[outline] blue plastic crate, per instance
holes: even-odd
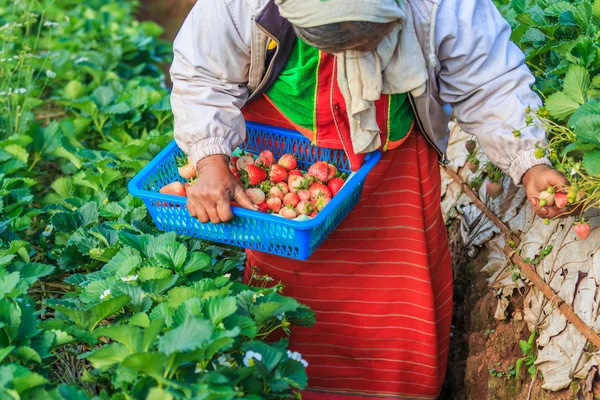
[[[202,223],[187,212],[186,198],[158,193],[161,187],[176,180],[184,182],[177,172],[176,157],[184,154],[173,141],[130,181],[128,187],[130,192],[144,201],[154,221],[159,229],[165,231],[175,231],[181,234],[301,260],[306,260],[337,226],[358,202],[367,174],[379,160],[382,155],[378,151],[367,155],[365,163],[355,174],[351,175],[344,186],[325,208],[313,219],[302,221],[288,220],[281,217],[248,210],[233,206],[234,219],[227,223],[216,224]],[[297,132],[265,125],[247,122],[247,140],[240,146],[244,151],[257,154],[266,149],[271,150],[277,159],[287,153],[293,153],[297,158],[300,169],[306,170],[316,161],[335,162],[340,171],[350,173],[348,160],[343,150],[320,148],[311,145],[310,140]]]

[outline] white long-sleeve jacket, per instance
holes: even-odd
[[[536,126],[525,127],[526,107],[538,108],[542,101],[531,89],[534,78],[525,64],[523,53],[510,40],[510,27],[490,0],[408,0],[412,10],[418,39],[427,62],[429,77],[425,94],[411,99],[422,130],[442,155],[448,143],[448,125],[452,110],[463,131],[476,135],[482,148],[493,162],[510,175],[517,185],[528,169],[537,164],[551,164],[547,158],[537,159],[534,154],[536,144],[547,145],[544,129]],[[191,158],[194,163],[207,156],[217,154],[229,155],[245,138],[245,123],[240,110],[248,100],[260,92],[270,72],[270,66],[265,63],[267,46],[270,40],[280,45],[277,36],[256,22],[269,6],[273,13],[273,0],[198,0],[179,32],[174,45],[175,58],[171,68],[171,76],[174,84],[171,99],[175,122],[175,138],[178,144]],[[515,129],[521,129],[521,137],[517,139],[512,134]],[[281,24],[275,24],[276,29],[282,30]]]

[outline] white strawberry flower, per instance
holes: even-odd
[[[100,295],[100,299],[101,301],[106,299],[106,298],[110,297],[111,293],[111,288],[107,289]]]
[[[282,313],[276,317],[277,319],[281,321],[285,315],[285,312]]]
[[[230,277],[231,279],[231,273],[228,273],[224,275],[224,277],[229,279]]]
[[[287,352],[288,357],[293,360],[300,362],[305,368],[308,367],[308,362],[302,358],[302,355],[298,352],[293,352],[289,350]]]
[[[201,373],[206,372],[206,369],[199,363],[197,363],[196,367],[194,372],[197,374]]]
[[[217,360],[218,364],[224,367],[225,367],[229,368],[233,366],[233,360],[229,357],[225,355],[221,355]]]
[[[55,77],[57,76],[55,72],[51,70],[47,70],[46,72],[46,76],[51,79],[57,78]]]
[[[243,359],[243,363],[246,367],[250,367],[255,365],[255,361],[253,360],[262,361],[262,356],[260,353],[252,351],[247,351],[249,352],[246,352]]]
[[[572,169],[571,174],[571,175],[575,175],[579,172],[580,168],[580,163],[576,163]]]
[[[47,225],[42,233],[43,236],[48,237],[52,234],[54,228],[53,225],[49,224],[51,225]]]
[[[138,279],[138,275],[136,273],[135,275],[131,275],[122,277],[120,278],[123,282],[127,282],[136,281]]]

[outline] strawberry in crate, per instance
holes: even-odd
[[[258,208],[260,212],[278,215],[287,219],[302,219],[311,218],[317,215],[341,189],[347,178],[347,173],[340,173],[335,165],[322,161],[318,161],[311,165],[306,172],[298,169],[298,162],[295,156],[289,153],[285,154],[277,160],[270,150],[264,150],[256,158],[251,154],[244,154],[238,157],[234,156],[230,161],[230,169],[243,185],[247,195]]]

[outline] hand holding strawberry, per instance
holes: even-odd
[[[187,193],[188,200],[187,204],[190,214],[204,223],[209,222],[216,223],[225,222],[231,220],[233,216],[231,209],[231,200],[235,201],[241,207],[253,210],[258,210],[231,172],[229,166],[229,158],[223,155],[214,155],[203,159],[197,163],[197,181],[189,189]],[[250,160],[245,160],[243,167],[246,168],[251,165]]]
[[[547,165],[538,165],[529,169],[523,177],[522,182],[525,187],[527,196],[536,214],[542,218],[554,218],[558,216],[566,216],[567,214],[553,203],[552,205],[548,204],[548,199],[544,202],[540,202],[540,197],[541,193],[546,191],[549,187],[553,188],[557,191],[561,188],[566,187],[570,184],[565,177],[560,173]],[[546,195],[541,196],[545,197]]]

